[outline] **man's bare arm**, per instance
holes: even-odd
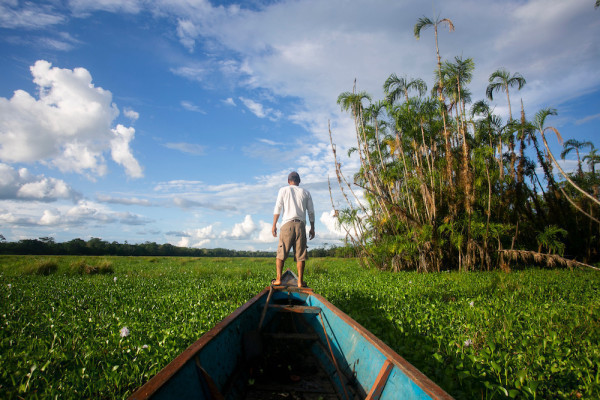
[[[280,214],[274,214],[272,228],[272,233],[273,237],[277,237],[277,229],[276,225],[279,218]]]

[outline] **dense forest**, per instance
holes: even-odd
[[[432,28],[437,62],[433,87],[429,91],[424,80],[391,74],[383,85],[386,98],[374,102],[368,93],[359,91],[345,92],[338,97],[338,105],[354,117],[357,143],[347,154],[357,153],[361,168],[352,178],[345,177],[332,137],[331,144],[335,160],[337,181],[346,203],[337,209],[336,213],[347,234],[347,242],[356,247],[363,263],[383,269],[400,270],[439,271],[443,269],[473,270],[510,269],[522,264],[559,265],[571,267],[600,262],[600,176],[595,167],[600,161],[600,154],[590,141],[562,140],[560,132],[548,124],[557,111],[550,108],[538,110],[530,118],[522,100],[515,102],[515,94],[528,83],[521,74],[502,68],[491,72],[484,100],[476,100],[468,87],[476,67],[472,58],[456,57],[452,60],[441,60],[438,44],[438,33],[455,30],[451,19],[430,19],[423,16],[414,27],[414,36],[418,40],[425,29]],[[577,155],[577,170],[566,174],[551,152],[547,141],[549,136],[556,137],[564,147],[560,157],[565,158],[569,153]],[[496,114],[489,101],[504,100],[509,113],[505,119]]]
[[[105,255],[122,256],[163,256],[196,257],[275,257],[275,251],[263,251],[233,250],[221,248],[208,249],[198,248],[179,247],[168,243],[164,244],[158,244],[154,242],[146,242],[138,244],[122,243],[105,241],[99,238],[92,238],[86,241],[79,238],[64,242],[57,242],[51,237],[43,237],[36,239],[24,239],[17,242],[7,242],[0,233],[0,254],[47,255],[82,255],[101,256]],[[339,257],[352,256],[352,251],[344,248],[332,246],[309,250],[309,257],[318,257],[335,256]]]

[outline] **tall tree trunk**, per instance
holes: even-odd
[[[453,168],[453,160],[450,135],[448,131],[446,117],[447,113],[443,91],[443,82],[441,68],[441,57],[439,53],[438,34],[437,24],[434,24],[434,30],[436,49],[439,81],[438,88],[438,95],[440,103],[443,123],[445,145],[446,173],[447,184],[450,192],[448,201],[452,211],[452,214],[456,214],[455,193],[452,170]]]

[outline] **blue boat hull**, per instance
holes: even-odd
[[[452,399],[447,393],[368,331],[321,296],[306,288],[291,287],[275,289],[267,288],[237,310],[204,335],[131,396],[130,399],[238,399],[253,398],[253,381],[259,382],[263,377],[254,375],[259,368],[250,366],[259,356],[273,346],[283,335],[298,345],[293,353],[302,348],[316,359],[335,391],[322,398],[357,399]],[[300,374],[289,386],[292,390],[310,387],[310,377]],[[294,327],[294,332],[285,331],[288,319]]]

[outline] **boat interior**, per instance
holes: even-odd
[[[245,332],[243,336],[243,361],[229,383],[224,389],[223,394],[227,399],[268,400],[275,399],[314,400],[365,399],[365,394],[357,383],[352,370],[347,365],[339,366],[326,336],[327,325],[324,321],[319,307],[309,306],[306,301],[312,291],[308,288],[298,288],[295,275],[285,273],[280,286],[271,286],[267,300],[263,307],[259,324],[256,330]]]

